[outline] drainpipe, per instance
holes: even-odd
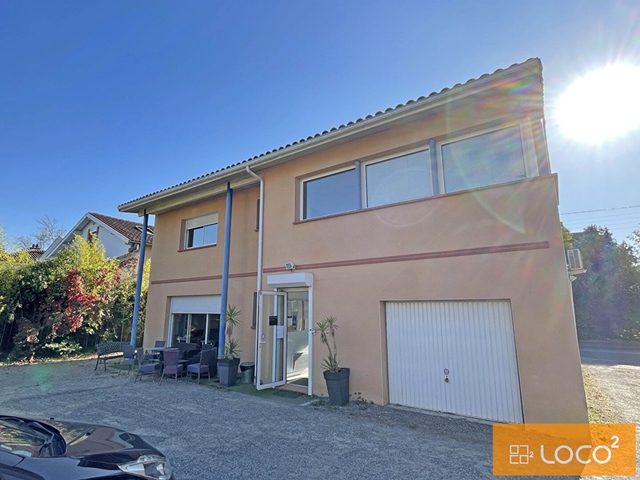
[[[139,253],[139,260],[135,293],[133,314],[131,335],[130,342],[131,346],[135,349],[136,345],[137,329],[142,283],[146,245],[148,218],[148,216],[146,209],[144,211],[140,248]]]
[[[256,312],[256,322],[260,322],[261,316],[261,309],[260,292],[262,288],[263,260],[263,246],[264,230],[263,226],[264,216],[264,179],[252,171],[249,166],[246,166],[246,171],[260,182],[259,207],[259,212],[258,227],[259,231],[258,246],[257,285]],[[257,355],[258,341],[257,337],[258,328],[256,328],[255,357],[257,361]]]
[[[218,358],[223,358],[223,352],[225,344],[226,320],[226,316],[228,297],[229,264],[230,250],[231,222],[233,191],[230,182],[227,183],[226,205],[224,243],[223,258],[222,285],[221,294],[221,304],[220,325],[218,345]]]
[[[258,259],[257,282],[257,291],[259,292],[262,288],[262,281],[263,259],[262,261],[264,230],[263,232],[264,210],[264,179],[252,171],[249,166],[246,166],[246,171],[260,182],[260,189],[259,200],[260,204],[259,213],[259,220],[258,227],[259,231],[258,248]]]

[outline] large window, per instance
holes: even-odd
[[[184,246],[185,249],[200,247],[210,245],[214,245],[217,243],[218,223],[218,213],[209,213],[211,214],[204,215],[186,220],[185,223]]]
[[[526,178],[525,160],[519,126],[512,127],[444,144],[441,149],[445,192],[452,192],[512,181]]]
[[[538,171],[530,132],[526,126],[517,125],[490,131],[482,132],[456,139],[448,139],[441,142],[430,140],[433,147],[392,158],[368,161],[361,165],[356,161],[354,167],[304,181],[302,185],[302,219],[309,219],[367,208],[388,205],[431,196],[437,194],[454,192],[514,181],[537,175]]]
[[[210,343],[217,346],[220,322],[220,314],[196,314],[174,313],[171,334],[171,346],[176,346],[177,343],[197,343],[195,344]]]
[[[388,160],[369,164],[365,166],[366,189],[366,206],[372,207],[400,202],[433,195],[429,152],[426,150]]]
[[[345,171],[310,180],[303,183],[303,218],[305,219],[356,210],[359,208],[359,194],[357,186],[357,176],[355,168]]]

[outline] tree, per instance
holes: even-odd
[[[59,237],[65,234],[65,230],[54,217],[53,219],[46,214],[35,221],[39,226],[38,230],[30,235],[23,236],[18,236],[16,240],[19,247],[26,250],[36,243],[40,248],[45,249]]]
[[[640,334],[640,272],[638,268],[638,260],[631,246],[625,243],[618,245],[607,228],[593,225],[584,229],[582,233],[573,235],[575,247],[580,249],[587,272],[577,277],[573,284],[576,318],[579,337],[585,339],[597,339],[634,338]]]

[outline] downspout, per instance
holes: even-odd
[[[256,323],[260,322],[261,316],[261,307],[260,292],[262,288],[263,260],[263,246],[264,230],[263,226],[264,216],[264,179],[252,171],[249,166],[246,166],[246,171],[260,182],[259,207],[258,230],[259,230],[258,245],[257,276],[257,281],[256,316]],[[258,337],[258,328],[256,328],[255,358],[257,359]]]
[[[259,230],[258,247],[257,291],[259,292],[262,288],[262,278],[263,262],[262,258],[263,252],[263,242],[264,234],[263,230],[264,212],[264,180],[258,175],[251,170],[249,166],[246,166],[246,171],[260,182],[260,186],[259,203],[260,201],[258,228]]]
[[[230,182],[227,183],[226,205],[224,243],[221,299],[220,325],[218,345],[218,358],[223,358],[223,353],[225,344],[226,322],[226,317],[228,297],[229,264],[230,250],[231,222],[233,191]]]
[[[141,240],[139,253],[139,257],[137,277],[135,294],[130,344],[135,349],[136,345],[137,329],[139,313],[140,301],[143,275],[147,233],[148,223],[148,215],[146,209],[144,211],[143,220]]]

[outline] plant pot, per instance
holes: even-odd
[[[236,358],[230,359],[222,358],[224,359],[218,359],[217,368],[218,366],[218,374],[219,380],[221,385],[226,386],[235,386],[238,374],[238,367],[240,362],[240,358]]]
[[[323,374],[326,382],[330,403],[334,405],[343,406],[349,402],[349,384],[350,368],[340,368],[338,372],[324,371]]]

